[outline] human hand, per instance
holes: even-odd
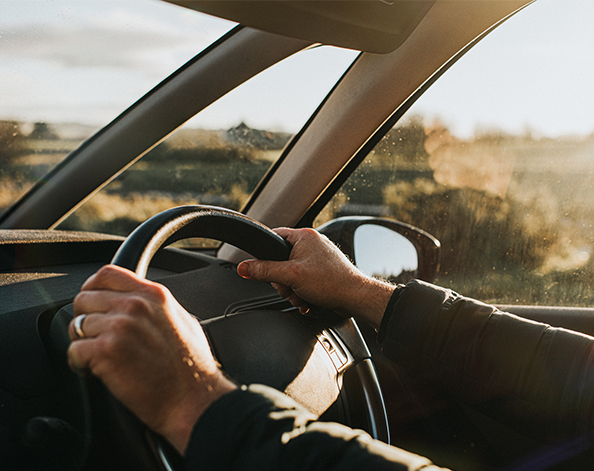
[[[378,329],[387,304],[394,289],[391,285],[367,276],[357,269],[331,241],[313,229],[297,229],[279,228],[274,231],[293,245],[289,261],[281,262],[257,260],[247,260],[240,263],[237,269],[239,275],[245,278],[261,281],[270,282],[275,289],[294,306],[299,308],[302,313],[308,312],[308,303],[330,309],[346,317],[354,317],[370,324]]]
[[[82,325],[83,337],[75,330],[74,321],[68,326],[72,342],[68,350],[69,365],[76,371],[85,370],[100,378],[111,392],[150,428],[165,437],[183,454],[195,423],[208,406],[222,395],[237,387],[223,375],[213,357],[205,335],[198,321],[187,312],[164,286],[144,279],[125,269],[111,265],[102,268],[85,282],[74,302],[75,316],[84,315]]]

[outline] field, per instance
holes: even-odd
[[[488,302],[553,304],[594,306],[594,232],[594,197],[591,184],[594,171],[594,136],[553,139],[528,135],[509,135],[495,132],[479,134],[470,139],[460,140],[441,127],[424,125],[420,118],[414,118],[391,131],[368,157],[319,217],[317,223],[341,215],[370,213],[394,218],[417,226],[436,236],[443,243],[441,269],[437,282]],[[175,205],[196,203],[220,205],[240,209],[279,153],[289,136],[276,136],[241,125],[228,131],[183,130],[159,146],[86,203],[60,225],[60,229],[101,231],[124,235],[153,214]],[[81,136],[68,127],[45,126],[27,135],[21,135],[8,146],[0,147],[0,157],[3,163],[0,175],[0,212],[41,178],[44,174],[79,144]],[[17,123],[4,123],[4,135],[19,128]]]
[[[588,306],[594,306],[594,234],[592,230],[594,223],[594,136],[551,139],[526,135],[515,136],[500,133],[478,134],[471,139],[459,140],[444,128],[431,129],[414,120],[404,126],[393,130],[345,184],[318,222],[340,215],[371,212],[413,224],[436,236],[442,244],[441,267],[436,283],[488,302]]]

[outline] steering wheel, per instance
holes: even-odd
[[[309,321],[294,312],[254,310],[215,318],[202,323],[215,354],[227,372],[241,382],[262,382],[290,393],[290,386],[284,389],[289,382],[295,384],[302,371],[307,371],[306,360],[316,352],[328,364],[341,371],[335,360],[345,367],[352,366],[360,390],[349,402],[361,401],[366,405],[360,415],[363,419],[345,418],[352,425],[366,428],[377,438],[389,441],[387,420],[379,386],[370,359],[370,355],[354,321],[333,318],[333,327],[329,332],[323,325],[329,317],[310,316]],[[289,259],[291,245],[264,225],[237,212],[212,206],[192,205],[169,209],[147,220],[127,237],[110,263],[132,270],[139,276],[146,276],[150,261],[159,249],[179,240],[191,237],[205,237],[232,244],[257,258],[278,261]],[[128,448],[144,469],[173,470],[181,464],[165,443],[157,437],[115,398],[108,393],[107,401]],[[267,352],[252,363],[260,369],[234,368],[234,364],[245,359],[257,338],[262,337],[263,333],[278,332],[282,341],[273,354]],[[319,393],[315,385],[307,383],[313,379],[305,373],[300,386],[293,387],[294,395],[299,396],[305,389]],[[274,364],[272,373],[259,363],[269,363],[276,354],[284,359],[283,369]],[[301,358],[287,363],[287,357],[293,355]],[[241,338],[249,337],[249,344],[242,346]],[[269,339],[263,339],[264,350]],[[319,361],[314,370],[319,369]],[[255,324],[261,327],[249,327]]]

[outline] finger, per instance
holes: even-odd
[[[111,310],[114,306],[118,306],[122,299],[127,294],[118,292],[103,290],[86,290],[80,292],[75,298],[73,304],[75,314],[78,315],[86,313],[105,313]]]
[[[101,314],[86,314],[80,328],[84,334],[81,338],[76,331],[74,325],[76,318],[80,318],[80,316],[75,317],[69,324],[68,331],[70,337],[73,342],[96,337],[101,331],[105,329],[105,315]]]
[[[131,315],[138,313],[146,313],[150,311],[150,306],[152,302],[160,302],[162,298],[157,295],[160,288],[156,285],[150,292],[146,290],[142,292],[122,292],[106,290],[86,291],[82,291],[76,296],[73,304],[75,315],[91,313],[105,313],[118,312],[127,313]]]
[[[73,320],[69,323],[68,328],[68,332],[71,342],[85,337],[83,329],[83,322],[86,317],[80,316],[75,316]],[[76,323],[79,323],[78,328],[77,327]]]
[[[131,353],[138,353],[149,344],[152,335],[136,320],[124,315],[109,316],[101,314],[88,314],[85,318],[83,325],[85,337],[72,341],[68,349],[68,362],[74,370],[86,370],[102,378],[105,373],[112,373],[115,366],[125,365],[129,359],[124,358]],[[153,344],[150,348],[154,348]]]
[[[109,290],[126,292],[136,290],[146,285],[151,283],[144,279],[138,276],[133,272],[121,267],[113,265],[106,265],[101,268],[93,275],[86,280],[80,291],[91,290]]]
[[[254,260],[247,260],[240,262],[237,267],[237,272],[242,278],[249,279],[251,278],[251,271],[250,269]]]
[[[290,288],[284,285],[272,282],[271,285],[278,293],[281,297],[286,298],[288,298],[293,292]]]
[[[294,229],[285,227],[277,227],[279,228],[275,228],[272,230],[284,239],[287,240],[288,237],[290,237],[291,233],[294,232]]]
[[[67,351],[67,357],[70,368],[77,373],[84,375],[88,374],[90,367],[90,363],[93,339],[81,339],[71,343]]]
[[[285,285],[290,285],[291,276],[288,267],[293,263],[289,261],[277,262],[277,261],[247,260],[240,263],[237,268],[238,274],[244,278],[258,281],[269,282],[273,282]]]
[[[293,247],[297,241],[298,242],[305,234],[304,229],[295,229],[283,227],[281,228],[276,228],[272,230],[290,243]]]
[[[279,228],[273,229],[275,232],[286,240],[292,245],[295,246],[296,243],[305,238],[318,238],[322,237],[320,233],[313,229],[309,228],[293,229],[289,228]]]
[[[307,313],[310,309],[306,302],[301,298],[294,294],[293,294],[286,298],[291,304],[293,306],[299,309],[300,313],[303,314]]]
[[[302,314],[309,312],[309,308],[304,300],[297,295],[289,288],[287,286],[275,283],[271,283],[271,286],[276,289],[280,296],[284,298],[291,303],[294,307],[298,307]]]

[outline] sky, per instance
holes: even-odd
[[[104,125],[170,73],[234,25],[156,0],[0,0],[0,119],[15,119],[21,121],[73,122],[99,126]],[[544,135],[587,134],[594,132],[594,29],[590,24],[594,16],[594,2],[590,0],[539,0],[501,26],[451,68],[417,103],[413,111],[428,117],[439,117],[458,135],[469,135],[477,128],[486,129],[496,128],[515,133],[530,130]],[[232,93],[192,122],[193,126],[223,130],[244,120],[253,127],[296,132],[355,55],[352,51],[330,48],[318,48],[292,58],[240,90]]]
[[[474,125],[485,128],[498,127],[513,132],[523,128],[529,128],[551,136],[567,134],[588,134],[594,132],[594,29],[591,24],[594,17],[594,3],[590,0],[538,0],[497,28],[440,78],[416,105],[423,111],[438,114],[458,122],[460,129],[467,133]]]

